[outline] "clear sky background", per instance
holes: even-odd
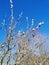
[[[24,30],[25,31],[26,27],[25,29],[26,25],[26,23],[25,19],[27,15],[29,18],[29,26],[31,23],[31,19],[34,18],[35,22],[35,27],[38,23],[39,22],[44,21],[45,23],[40,29],[41,33],[45,35],[49,35],[49,0],[13,0],[14,9],[13,7],[14,11],[14,16],[16,21],[18,17],[18,16],[21,11],[23,11],[23,16],[20,24],[18,25],[17,30],[21,29],[21,27],[23,31]],[[0,0],[0,26],[3,26],[1,24],[4,18],[5,19],[6,19],[7,24],[9,24],[10,21],[8,21],[8,17],[9,18],[11,13],[10,8],[10,1],[8,0]],[[0,30],[0,44],[3,40],[4,42],[5,36],[5,32],[2,31],[4,30]]]

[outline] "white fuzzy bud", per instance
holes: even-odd
[[[13,28],[9,27],[9,33],[11,33],[12,29]]]
[[[32,19],[32,27],[34,24],[34,19]]]
[[[37,25],[40,26],[44,24],[44,22],[41,22]]]
[[[33,28],[32,31],[35,31],[35,28]]]
[[[11,4],[11,8],[13,8],[13,4]]]
[[[12,2],[13,4],[12,0],[10,0],[11,9],[12,7],[13,9],[13,5]]]
[[[19,29],[18,34],[18,36],[21,36],[21,31]]]
[[[10,0],[10,3],[12,3],[12,0]]]
[[[3,44],[2,47],[4,46]]]

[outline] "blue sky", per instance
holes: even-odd
[[[14,11],[14,16],[16,21],[18,17],[18,16],[21,11],[23,11],[23,16],[21,22],[17,28],[18,29],[19,29],[23,28],[21,29],[25,31],[26,23],[25,19],[27,15],[29,18],[29,26],[31,23],[31,19],[34,18],[35,20],[35,27],[38,23],[39,22],[44,21],[45,23],[40,29],[41,33],[47,35],[49,35],[49,0],[13,0],[14,9],[13,7]],[[9,18],[11,13],[10,8],[10,1],[8,0],[0,0],[0,27],[3,20],[4,19],[6,19],[7,23],[8,25],[9,23],[9,22],[7,18]],[[0,30],[0,44],[3,40],[4,42],[5,36],[4,37],[5,33],[5,32],[2,31],[4,30]]]

